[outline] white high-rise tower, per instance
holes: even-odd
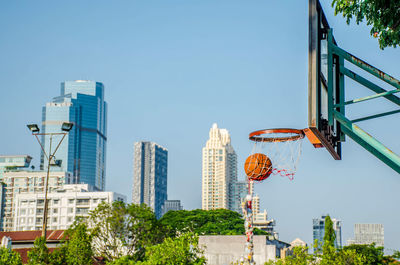
[[[234,186],[237,181],[237,156],[231,144],[229,132],[225,129],[219,129],[215,122],[209,132],[209,138],[205,146],[202,150],[202,209],[205,210],[220,209],[218,208],[233,209],[234,207]]]

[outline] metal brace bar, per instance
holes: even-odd
[[[370,152],[387,165],[400,174],[400,157],[394,153],[389,149],[370,135],[363,130],[358,126],[353,123],[340,113],[334,110],[334,115],[337,120],[343,125],[342,130],[346,134],[363,147]]]
[[[400,110],[394,110],[396,111],[391,111],[387,112],[374,115],[369,116],[362,118],[351,120],[352,123],[353,121],[353,123],[367,120],[371,119],[385,116],[393,114],[400,113]]]
[[[400,89],[396,89],[394,90],[388,91],[365,97],[352,100],[344,102],[344,103],[339,104],[335,104],[334,107],[339,107],[345,105],[354,104],[352,103],[357,103],[373,99],[385,96],[394,94],[400,92]]]
[[[400,81],[393,77],[376,68],[372,66],[360,59],[342,49],[337,46],[332,44],[332,46],[333,52],[343,57],[343,58],[357,66],[373,75],[391,85],[399,89],[400,89]]]
[[[357,82],[363,85],[373,91],[377,93],[381,93],[386,92],[388,91],[384,89],[368,80],[363,77],[344,67],[340,68],[341,73],[345,74],[347,76]],[[400,106],[400,98],[394,95],[386,95],[388,96],[383,96],[387,99],[396,104]]]

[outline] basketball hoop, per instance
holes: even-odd
[[[301,154],[302,140],[304,138],[304,134],[303,130],[283,128],[277,128],[273,129],[267,129],[255,131],[249,134],[249,140],[254,141],[254,146],[251,155],[260,154],[265,154],[272,161],[272,174],[285,176],[292,180],[293,180],[297,165]]]

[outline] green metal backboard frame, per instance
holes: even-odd
[[[400,173],[400,157],[359,127],[356,123],[393,114],[400,113],[400,109],[377,114],[353,120],[347,119],[344,106],[378,98],[385,98],[400,107],[400,98],[393,94],[400,92],[400,81],[372,66],[360,59],[340,48],[337,44],[318,0],[309,0],[309,128],[304,131],[314,147],[325,147],[335,159],[341,159],[341,142],[345,142],[345,134],[351,138],[397,172]],[[366,97],[345,101],[345,78],[349,78],[376,93]],[[390,85],[394,88],[388,91],[358,74],[345,67],[345,62],[350,63],[358,69],[375,77]]]

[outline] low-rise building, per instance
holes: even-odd
[[[245,253],[246,236],[236,235],[211,235],[209,236],[199,236],[199,245],[204,251],[204,255],[207,260],[207,264],[219,265],[230,264],[243,260]],[[275,260],[281,257],[281,255],[290,245],[290,244],[277,240],[268,240],[266,235],[253,235],[254,253],[253,259],[254,257],[255,264],[263,264],[270,260]]]
[[[10,169],[3,172],[3,175],[0,183],[1,189],[1,225],[0,229],[3,231],[12,231],[14,222],[15,202],[16,196],[20,194],[44,194],[45,180],[46,180],[47,172],[43,171],[34,171],[14,169]],[[67,172],[58,172],[54,171],[49,173],[48,191],[51,192],[63,186],[64,184],[69,182],[71,175]],[[31,208],[29,211],[33,211]]]
[[[48,194],[48,229],[54,230],[67,229],[74,221],[78,217],[85,217],[102,202],[112,203],[114,201],[122,201],[126,202],[126,196],[113,192],[104,192],[94,191],[93,187],[87,184],[65,184],[58,188],[51,190]],[[12,231],[38,230],[42,229],[44,205],[44,193],[20,193],[15,196],[13,217],[13,222]]]

